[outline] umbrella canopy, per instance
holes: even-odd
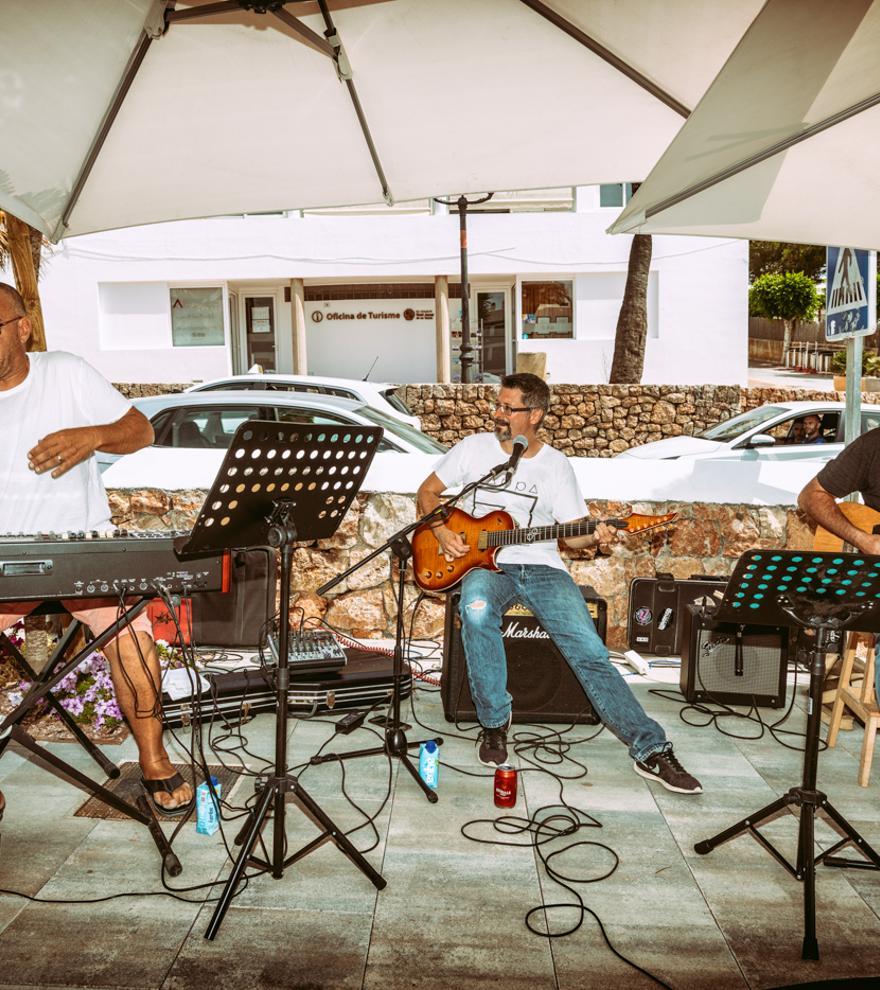
[[[610,231],[720,236],[876,248],[880,240],[880,2],[872,0],[769,0],[697,107]]]
[[[166,220],[218,215],[403,201],[449,192],[460,193],[636,180],[646,175],[761,7],[760,0],[707,4],[702,0],[403,0],[310,3],[246,0],[177,4],[172,0],[6,0],[3,12],[4,65],[0,78],[0,207],[57,240],[64,236]]]

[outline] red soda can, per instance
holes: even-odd
[[[494,805],[501,808],[511,808],[515,806],[517,795],[517,769],[509,765],[503,765],[496,768],[494,780]]]

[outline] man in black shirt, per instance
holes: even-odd
[[[824,528],[863,553],[880,555],[880,535],[862,531],[847,520],[835,501],[854,492],[860,492],[866,505],[880,512],[880,427],[867,432],[848,445],[837,457],[827,463],[815,478],[806,485],[798,497],[798,507]]]

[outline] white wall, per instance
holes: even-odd
[[[438,215],[336,216],[224,218],[128,229],[66,240],[46,266],[42,289],[49,346],[80,352],[114,381],[179,381],[225,374],[229,367],[228,349],[158,346],[159,324],[151,323],[146,343],[139,342],[146,322],[133,320],[129,329],[136,346],[123,350],[101,349],[100,283],[219,284],[236,293],[245,285],[274,286],[278,293],[291,279],[395,281],[459,275],[458,217]],[[471,215],[469,219],[469,269],[473,280],[514,282],[519,276],[574,279],[576,340],[518,341],[519,350],[546,350],[551,382],[606,382],[613,349],[614,327],[628,261],[630,238],[603,233],[618,211],[596,208],[582,212]],[[745,384],[747,373],[747,242],[707,238],[655,237],[649,295],[649,331],[644,382]],[[433,380],[433,340],[422,341],[420,326],[410,361],[390,363],[380,377],[406,381]],[[371,351],[370,341],[340,332],[335,345],[330,337],[310,338],[320,370],[327,372],[357,343],[356,365]],[[291,354],[289,308],[281,303],[278,323],[279,365],[283,369]],[[405,355],[407,340],[379,337],[384,352],[392,340]],[[116,326],[113,339],[125,332]]]

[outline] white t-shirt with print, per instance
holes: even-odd
[[[501,491],[480,487],[459,503],[459,507],[477,517],[499,509],[509,512],[518,527],[550,526],[583,518],[587,514],[584,500],[573,470],[566,456],[545,443],[535,456],[521,458],[513,476]],[[447,488],[456,488],[475,480],[509,458],[494,433],[483,433],[464,438],[435,465],[434,472]],[[558,552],[556,540],[502,547],[496,556],[496,563],[541,564],[567,569]]]
[[[132,405],[87,362],[75,355],[64,352],[37,352],[28,354],[30,365],[27,378],[17,386],[0,394],[0,534],[30,534],[107,529],[110,525],[110,509],[95,457],[90,457],[54,480],[49,470],[39,475],[28,468],[27,453],[49,434],[65,428],[107,424],[117,421],[128,412]]]

